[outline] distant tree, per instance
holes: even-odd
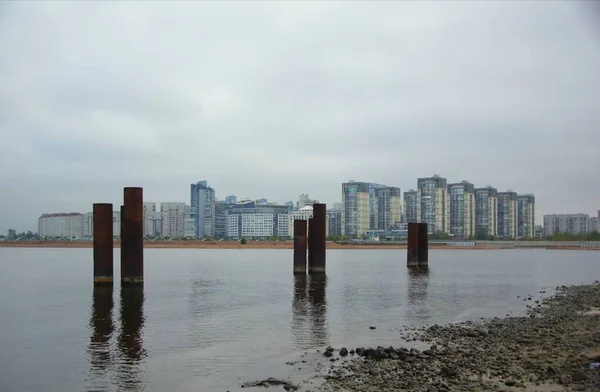
[[[247,242],[248,241],[244,238],[243,237],[240,241],[240,244],[245,245]]]
[[[475,240],[486,240],[489,238],[487,229],[483,228],[480,228],[475,234]]]
[[[448,240],[452,238],[449,234],[442,231],[438,231],[434,233],[429,235],[429,238],[435,240]]]

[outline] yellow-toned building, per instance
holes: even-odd
[[[450,233],[457,238],[465,239],[474,236],[475,232],[475,188],[473,184],[463,180],[461,183],[448,184],[449,211]]]
[[[371,213],[370,202],[369,183],[351,181],[342,184],[342,212],[341,216],[342,222],[342,235],[354,237],[360,237],[370,229]]]

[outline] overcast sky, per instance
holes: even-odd
[[[301,192],[330,204],[341,200],[341,183],[348,180],[376,182],[401,187],[403,191],[416,187],[416,178],[439,174],[456,183],[466,179],[478,186],[488,185],[536,195],[538,224],[543,213],[596,212],[600,207],[600,18],[592,2],[559,1],[505,2],[472,1],[454,2],[220,2],[0,2],[0,234],[11,228],[36,231],[39,214],[53,212],[90,212],[94,201],[121,204],[123,186],[143,186],[145,201],[189,201],[189,184],[206,179],[222,200],[227,194],[278,201],[297,200]]]

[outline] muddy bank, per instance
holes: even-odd
[[[493,319],[442,326],[435,325],[410,332],[412,337],[426,343],[429,348],[424,350],[388,347],[354,348],[354,358],[349,361],[336,361],[325,377],[327,382],[318,390],[327,391],[595,391],[600,390],[600,372],[589,369],[589,363],[600,362],[600,287],[597,282],[591,285],[564,287],[558,287],[555,296],[539,301],[523,298],[531,304],[525,316]],[[334,350],[329,354],[334,358],[347,355],[345,350]]]

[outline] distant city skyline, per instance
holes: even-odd
[[[225,192],[219,198],[220,190],[210,187],[210,182],[204,180],[195,185],[201,184],[215,190],[214,194],[217,200],[232,202],[244,200],[254,200],[265,199],[272,203],[278,203],[282,205],[291,201],[296,205],[304,203],[308,200],[309,202],[320,201],[316,198],[312,199],[312,193],[309,200],[309,194],[305,192],[301,192],[297,195],[286,200],[272,200],[265,195],[256,198],[246,197],[240,197],[237,193]],[[538,205],[539,200],[544,200],[537,195],[536,198],[535,220],[536,224],[542,224],[544,215],[553,214],[585,214],[594,215],[594,211],[590,213],[586,212],[570,210],[566,208],[562,211],[540,211]],[[8,227],[3,231],[5,234],[8,229],[16,229],[17,232],[22,232],[30,230],[35,232],[38,226],[33,223],[40,215],[47,213],[67,213],[76,212],[84,214],[91,211],[91,205],[94,203],[90,203],[88,211],[83,210],[75,211],[74,209],[62,211],[43,211],[38,215],[32,219],[32,224],[27,227],[21,228],[17,228],[13,226]],[[397,186],[401,191],[400,199],[402,202],[403,214],[410,214],[405,203],[406,194],[417,188],[417,186],[403,188]],[[144,199],[146,203],[154,203],[159,205],[162,203],[183,203],[190,206],[190,196],[172,202],[148,200],[147,193],[145,190],[144,195]],[[326,204],[331,208],[336,204],[341,202],[342,199],[341,194],[338,200]],[[475,191],[481,188],[475,183]],[[475,228],[476,224],[473,220],[473,231]],[[418,179],[416,179],[414,185],[418,185]],[[450,216],[448,216],[448,226],[450,223]],[[520,191],[514,193],[517,194],[521,195]],[[447,187],[454,184],[446,184]],[[453,231],[448,228],[448,232]],[[420,211],[421,206],[419,206],[419,215]]]
[[[339,183],[353,179],[398,187],[405,191],[416,188],[414,178],[439,173],[455,184],[465,179],[476,186],[536,194],[536,222],[546,213],[595,212],[600,188],[596,173],[600,163],[600,129],[599,27],[593,2],[179,2],[23,2],[3,2],[0,8],[0,53],[11,53],[0,57],[0,196],[0,231],[35,229],[34,222],[44,212],[89,211],[93,202],[121,203],[123,186],[142,186],[147,201],[188,201],[190,181],[206,178],[222,200],[228,195],[286,201],[304,192],[329,205],[340,200]]]

